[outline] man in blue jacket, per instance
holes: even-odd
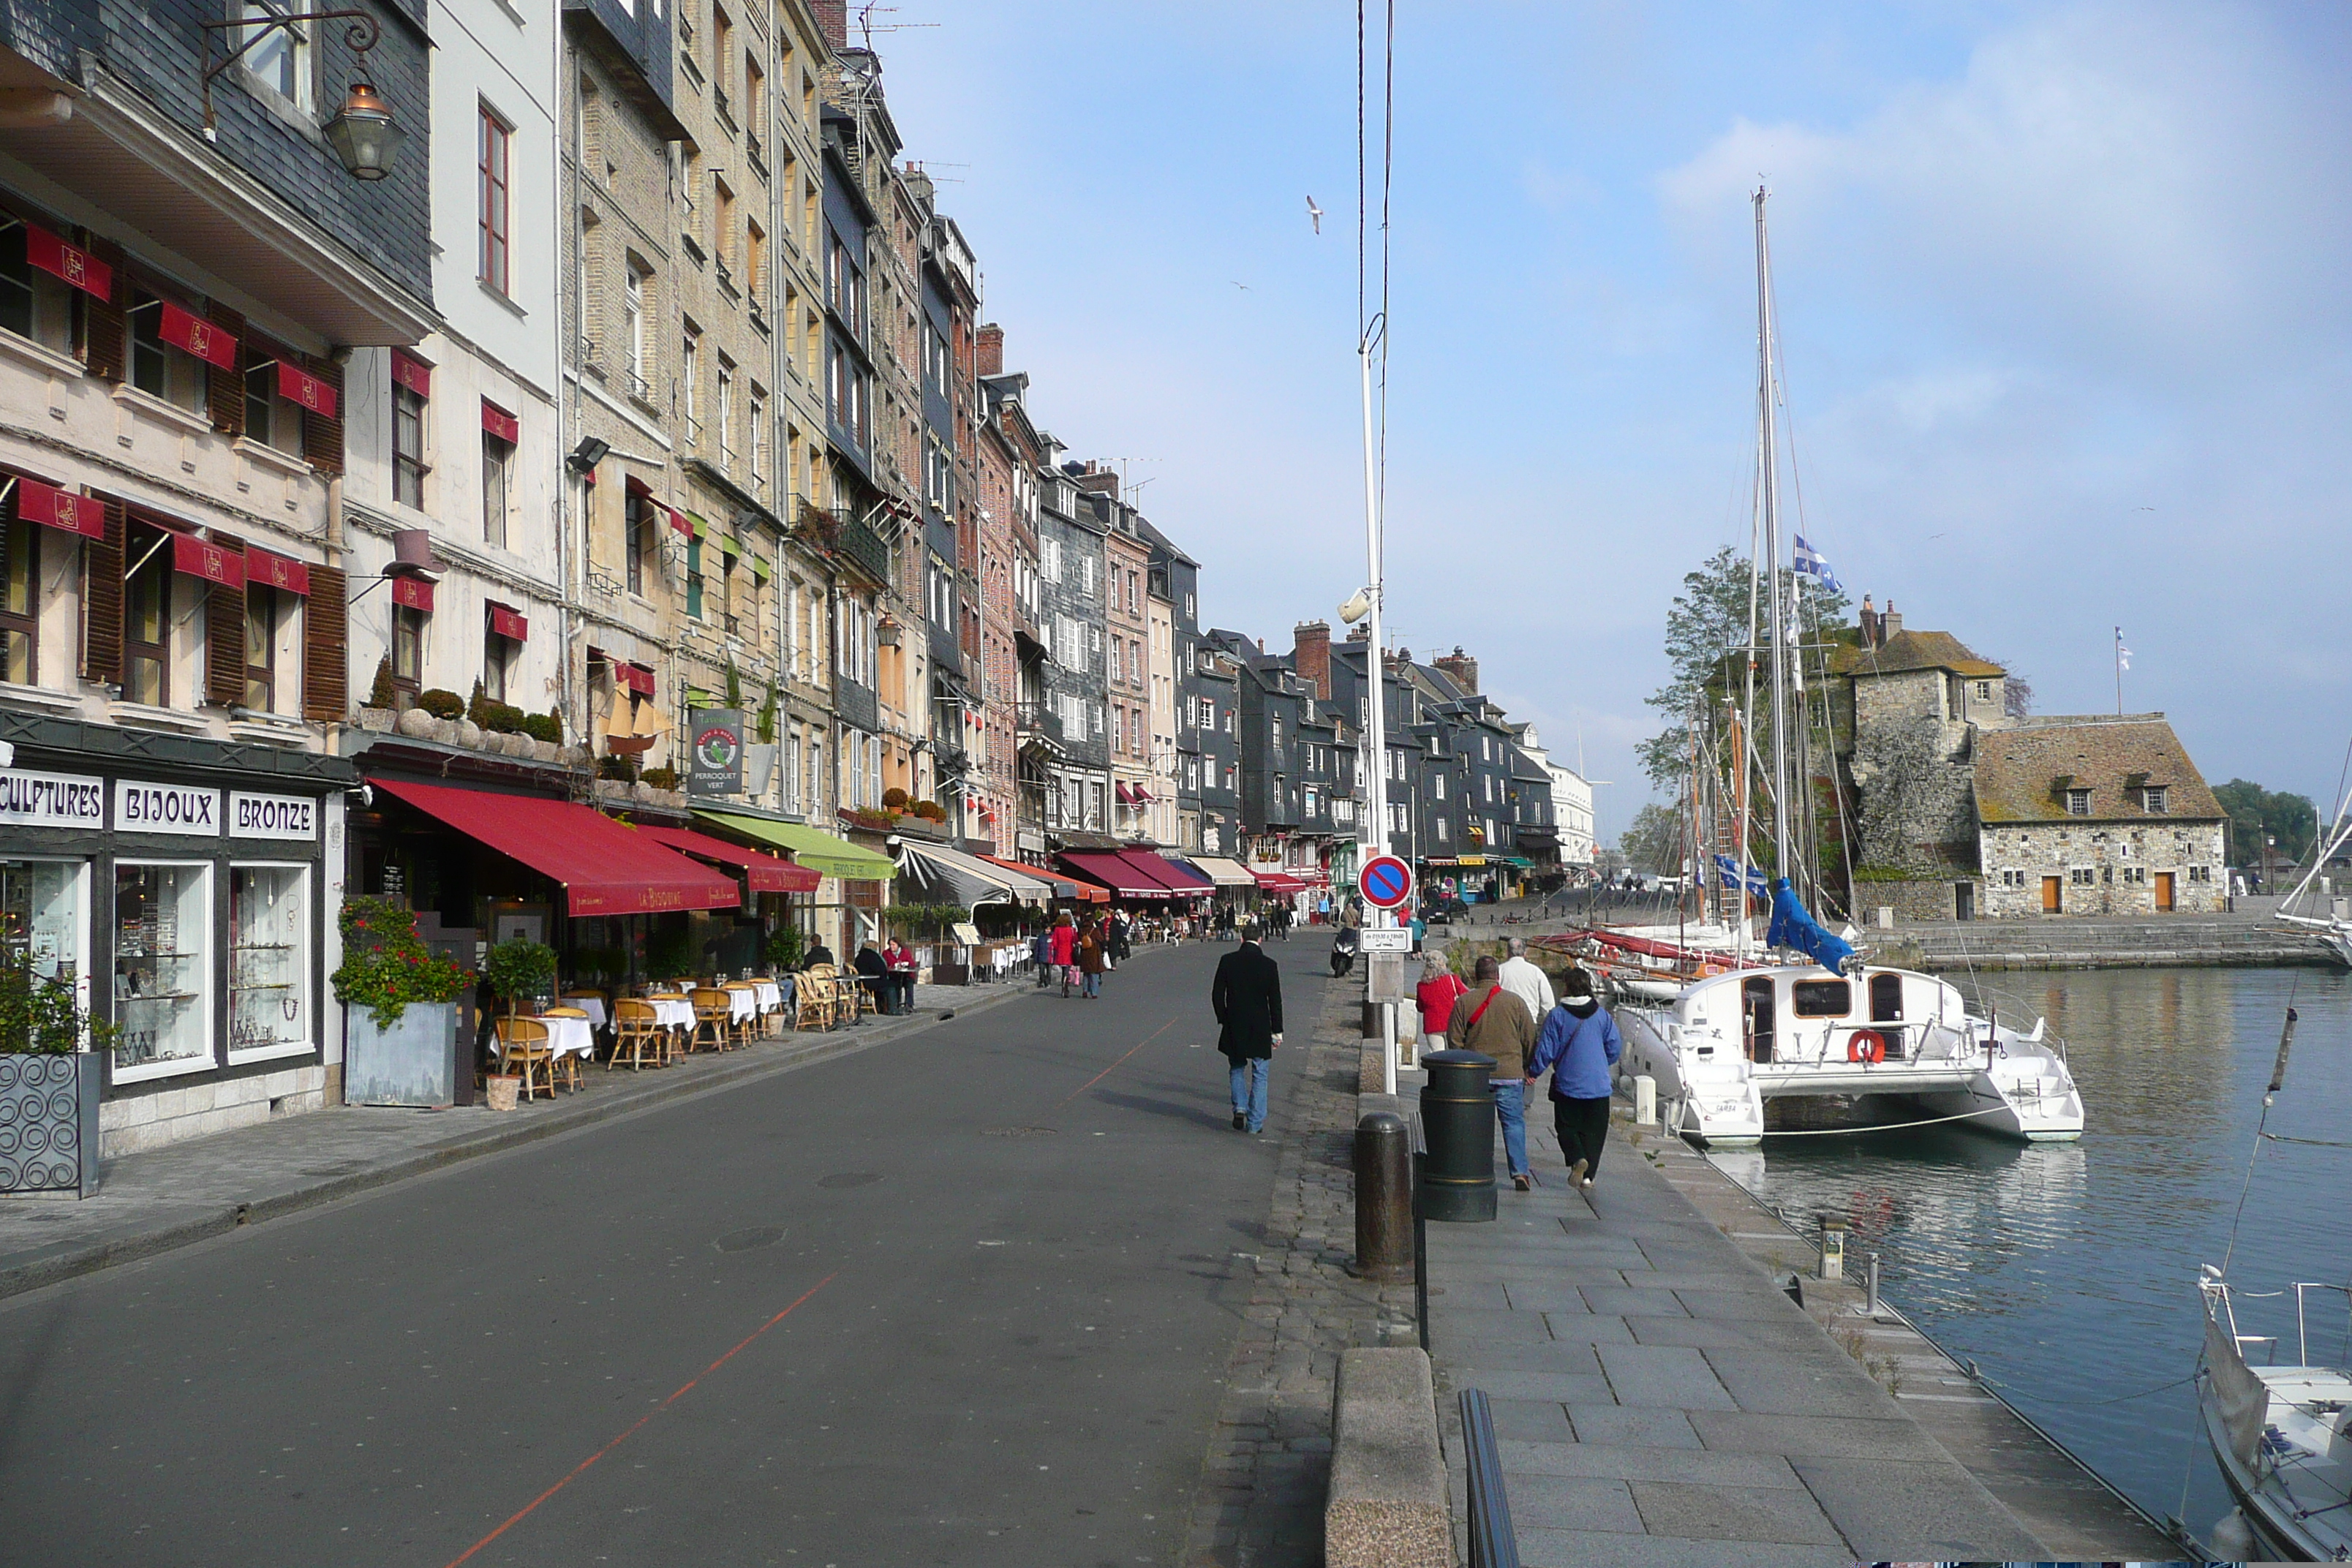
[[[1590,975],[1580,969],[1565,973],[1559,987],[1559,1004],[1543,1019],[1535,1052],[1526,1070],[1526,1085],[1530,1091],[1548,1069],[1553,1077],[1549,1092],[1557,1133],[1573,1185],[1589,1194],[1608,1130],[1612,1087],[1610,1069],[1620,1060],[1623,1042],[1612,1017],[1593,997]]]

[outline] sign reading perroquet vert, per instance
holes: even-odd
[[[688,785],[689,794],[698,795],[740,794],[743,786],[743,711],[730,709],[694,709],[688,713],[689,768]]]

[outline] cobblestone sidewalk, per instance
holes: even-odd
[[[1413,1303],[1411,1286],[1381,1288],[1354,1279],[1347,1270],[1354,1249],[1351,1153],[1359,1079],[1360,985],[1339,982],[1328,985],[1303,1065],[1294,1064],[1270,1216],[1254,1264],[1256,1278],[1225,1377],[1225,1393],[1207,1453],[1182,1562],[1186,1568],[1313,1568],[1323,1562],[1322,1515],[1328,1474],[1332,1390],[1340,1350],[1381,1342],[1382,1323],[1409,1335]]]

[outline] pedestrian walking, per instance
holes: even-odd
[[[1420,1013],[1419,1050],[1431,1053],[1447,1048],[1446,1032],[1455,1004],[1468,993],[1468,986],[1440,959],[1425,961],[1422,977],[1415,988],[1415,1001]],[[1408,1048],[1406,1065],[1415,1065],[1416,1054]]]
[[[1498,981],[1506,990],[1519,997],[1528,1008],[1530,1018],[1538,1022],[1548,1017],[1557,1002],[1551,984],[1544,971],[1527,957],[1528,944],[1526,938],[1515,937],[1508,940],[1508,959],[1499,966]]]
[[[1082,979],[1081,996],[1087,999],[1099,998],[1102,977],[1108,965],[1105,928],[1108,922],[1090,921],[1077,940],[1077,964]]]
[[[1254,921],[1243,928],[1241,944],[1221,959],[1213,984],[1212,1005],[1221,1029],[1219,1049],[1228,1058],[1234,1129],[1256,1135],[1262,1132],[1266,1115],[1271,1058],[1285,1037],[1279,966],[1261,950],[1261,929]]]
[[[1066,911],[1049,934],[1049,950],[1051,962],[1059,973],[1063,996],[1067,999],[1073,984],[1078,983],[1076,945],[1077,934],[1070,915]]]
[[[1042,990],[1051,983],[1055,967],[1052,953],[1052,933],[1049,928],[1036,932],[1032,939],[1031,957],[1037,987]]]
[[[1457,999],[1446,1032],[1456,1048],[1482,1053],[1495,1058],[1489,1084],[1501,1122],[1507,1164],[1516,1189],[1524,1192],[1531,1189],[1525,1133],[1525,1079],[1529,1055],[1537,1042],[1536,1023],[1521,1000],[1498,984],[1499,964],[1489,955],[1477,959],[1469,993]]]
[[[1610,1069],[1620,1060],[1623,1042],[1612,1016],[1594,1000],[1590,974],[1579,968],[1562,975],[1560,1003],[1544,1020],[1534,1054],[1527,1068],[1527,1083],[1530,1090],[1547,1070],[1552,1075],[1549,1093],[1557,1132],[1572,1184],[1587,1194],[1591,1190],[1608,1129],[1612,1088]]]

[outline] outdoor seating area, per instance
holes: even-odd
[[[524,1002],[495,1019],[481,1078],[513,1079],[518,1104],[579,1089],[583,1067],[601,1061],[606,1071],[667,1068],[687,1054],[728,1052],[798,1029],[826,1029],[855,1021],[874,1010],[852,975],[845,984],[826,964],[802,974],[685,977],[645,984],[615,994],[595,989],[567,989],[550,1005]]]

